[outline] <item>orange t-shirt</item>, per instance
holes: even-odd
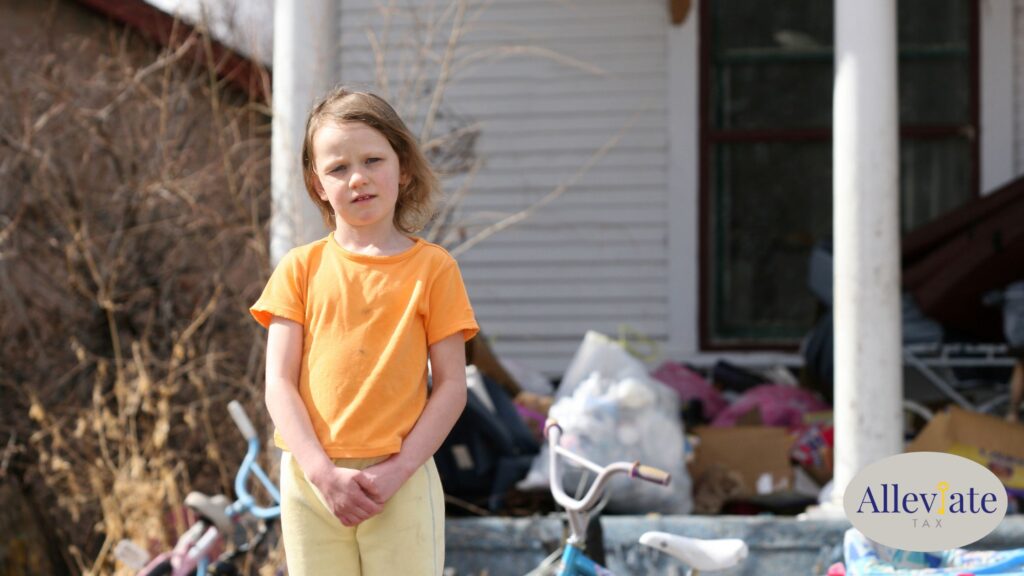
[[[426,367],[429,346],[460,331],[467,341],[479,331],[457,263],[443,248],[416,237],[413,247],[397,255],[371,256],[346,251],[331,236],[291,250],[276,267],[258,301],[249,310],[259,323],[266,328],[275,315],[304,325],[304,341],[298,387],[320,443],[331,458],[359,458],[396,454],[425,407],[427,398]],[[279,434],[275,434],[276,445],[286,449]]]

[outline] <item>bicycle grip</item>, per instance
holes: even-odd
[[[244,437],[248,440],[257,439],[257,434],[253,425],[247,416],[240,403],[236,400],[232,400],[228,406],[228,410],[232,418]]]
[[[671,477],[669,473],[654,467],[635,463],[631,475],[632,476],[649,482],[666,486],[670,483]]]

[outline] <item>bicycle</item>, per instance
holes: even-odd
[[[530,575],[547,573],[550,561],[561,556],[557,576],[614,576],[611,572],[585,555],[584,546],[589,515],[602,499],[608,482],[615,475],[625,473],[634,478],[667,486],[671,479],[669,474],[661,470],[635,462],[616,462],[602,467],[560,445],[561,427],[553,420],[548,420],[544,428],[549,447],[550,488],[556,502],[564,508],[567,514],[570,533],[561,552],[556,552]],[[641,535],[639,543],[668,554],[688,566],[690,575],[696,575],[698,570],[707,571],[723,570],[736,566],[748,556],[748,546],[741,539],[719,539],[707,540],[690,538],[659,531],[650,531]],[[562,487],[561,459],[566,459],[596,474],[595,479],[583,497],[578,499],[569,496]]]
[[[184,504],[196,513],[199,520],[181,535],[172,550],[164,552],[150,560],[147,552],[137,545],[127,540],[121,541],[115,550],[115,556],[132,567],[142,567],[137,576],[231,576],[239,573],[233,562],[240,556],[254,549],[262,543],[274,521],[280,517],[280,493],[269,477],[256,461],[260,451],[259,437],[241,405],[236,400],[227,405],[231,417],[247,441],[247,451],[235,477],[234,490],[239,497],[231,503],[223,494],[211,496],[198,492],[192,492],[185,499]],[[258,520],[258,532],[247,541],[213,558],[216,553],[236,531],[240,522],[247,516]],[[259,506],[247,488],[251,476],[256,476],[276,505],[268,507]]]

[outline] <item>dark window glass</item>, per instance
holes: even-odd
[[[756,0],[711,0],[705,3],[705,103],[706,130],[702,139],[707,172],[704,208],[709,223],[704,241],[708,269],[703,270],[705,318],[705,346],[795,345],[812,325],[816,305],[806,286],[807,258],[815,242],[831,237],[831,146],[834,4],[821,0],[787,0],[779,3]],[[904,233],[926,223],[971,199],[976,192],[974,93],[977,58],[971,43],[974,8],[969,0],[900,0],[898,5],[901,222]]]
[[[776,340],[785,339],[804,330],[813,321],[814,303],[810,299],[791,296],[806,293],[807,247],[830,232],[832,203],[831,188],[831,145],[827,142],[794,143],[764,142],[724,144],[715,147],[716,162],[715,197],[721,200],[714,206],[716,225],[715,249],[718,266],[715,281],[715,334],[722,340],[744,340],[752,337]]]

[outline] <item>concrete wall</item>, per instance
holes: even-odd
[[[842,561],[842,536],[851,525],[845,520],[798,521],[792,518],[763,516],[757,517],[672,516],[652,518],[625,516],[606,516],[601,519],[607,567],[617,574],[633,574],[649,576],[666,576],[686,573],[678,562],[638,544],[637,540],[642,533],[651,530],[664,531],[694,538],[741,538],[747,543],[751,554],[744,563],[734,569],[715,573],[721,576],[792,575],[822,575],[833,562]],[[560,544],[562,531],[559,518],[551,516],[517,519],[485,518],[448,519],[446,526],[446,565],[455,569],[458,576],[485,574],[492,576],[518,576],[532,569]],[[1024,518],[1009,515],[992,533],[969,547],[975,549],[1006,549],[1024,545]]]

